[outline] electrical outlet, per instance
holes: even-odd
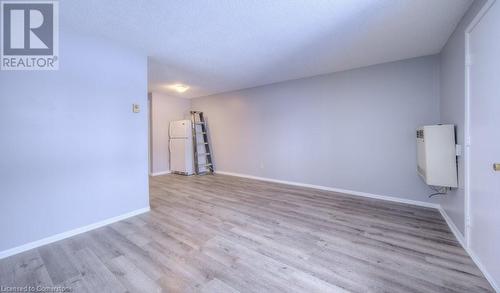
[[[138,104],[133,104],[133,109],[132,107],[133,113],[139,113],[140,111],[140,105]]]

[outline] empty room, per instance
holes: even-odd
[[[0,292],[9,292],[381,292],[500,292],[500,1],[494,0],[185,0],[84,0],[0,0]]]

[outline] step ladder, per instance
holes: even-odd
[[[193,145],[194,158],[195,172],[196,175],[200,175],[213,174],[214,170],[212,160],[212,156],[208,139],[207,125],[202,112],[196,111],[191,111],[191,118]]]

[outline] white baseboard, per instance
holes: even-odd
[[[77,235],[92,230],[111,224],[115,222],[119,221],[150,211],[150,206],[136,210],[114,217],[106,219],[102,221],[78,228],[51,236],[32,242],[6,250],[0,252],[0,259],[10,256],[32,249]]]
[[[466,248],[466,251],[483,274],[495,291],[496,292],[500,292],[500,288],[499,284],[497,284],[492,275],[488,272],[486,268],[482,263],[477,255],[470,248]]]
[[[233,176],[257,180],[284,184],[302,187],[306,187],[316,189],[340,193],[365,197],[407,204],[431,208],[439,209],[440,205],[438,204],[412,200],[394,197],[375,194],[357,191],[343,189],[310,184],[297,182],[274,179],[243,174],[223,171],[216,171],[215,173],[217,174]]]
[[[467,249],[465,239],[465,238],[461,232],[459,230],[443,208],[440,205],[439,210],[439,211],[442,216],[445,220],[450,229],[461,245],[466,251]]]
[[[172,172],[169,170],[167,171],[163,171],[154,173],[150,173],[150,176],[157,176],[169,174]]]
[[[493,288],[496,292],[500,292],[500,287],[496,283],[493,277],[489,273],[478,257],[471,248],[466,246],[465,238],[461,232],[458,229],[446,212],[441,206],[439,210],[449,227],[450,229],[461,245],[469,255],[473,261],[483,274]]]

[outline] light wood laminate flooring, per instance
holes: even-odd
[[[72,292],[493,292],[492,288],[453,235],[438,210],[311,189],[221,175],[205,176],[192,176],[167,175],[150,178],[151,211],[101,228],[0,260],[0,285],[5,287],[26,286],[63,286],[72,288]]]

